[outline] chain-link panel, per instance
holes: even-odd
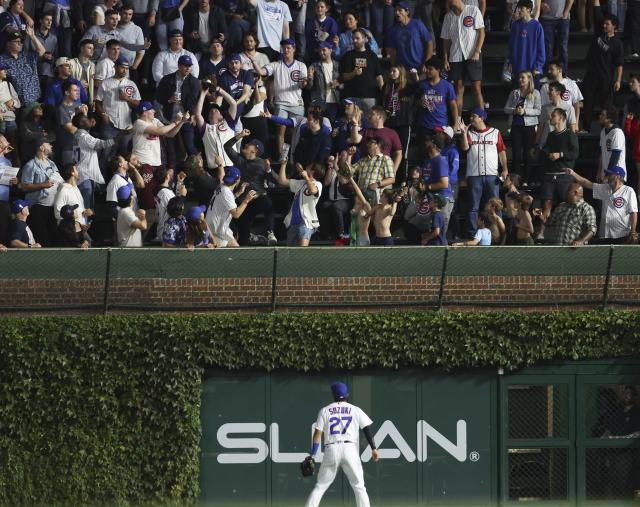
[[[621,384],[587,384],[585,388],[584,399],[585,437],[592,438],[608,439],[614,441],[626,438],[640,439],[640,406],[638,402],[638,386]]]
[[[585,470],[586,474],[586,499],[591,500],[630,500],[634,498],[634,492],[640,490],[640,448],[592,448],[586,450]]]
[[[61,280],[104,279],[107,267],[107,259],[108,253],[107,249],[60,249],[37,248],[33,249],[10,249],[0,255],[0,279],[11,280]]]
[[[509,499],[517,501],[552,500],[563,500],[568,498],[568,450],[560,448],[510,448],[508,452],[508,481]]]
[[[508,385],[508,439],[555,438],[568,438],[569,414],[568,409],[569,389],[567,384],[560,384],[556,385]]]

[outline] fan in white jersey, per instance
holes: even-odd
[[[559,82],[564,85],[565,91],[562,95],[562,101],[573,107],[576,119],[576,122],[579,126],[580,116],[581,102],[584,98],[576,82],[569,78],[564,76],[564,65],[561,59],[553,59],[548,64],[547,74],[549,82]],[[548,82],[543,84],[540,90],[541,98],[543,106],[551,102],[548,94],[549,86]]]
[[[565,170],[568,175],[574,177],[578,183],[584,187],[592,190],[594,199],[602,200],[601,213],[598,234],[601,243],[613,244],[630,243],[637,243],[638,238],[637,227],[638,203],[637,196],[633,188],[623,184],[626,173],[621,167],[615,166],[604,171],[605,177],[605,183],[594,183],[585,178],[580,176],[570,169]]]
[[[599,141],[599,145],[601,153],[598,166],[598,180],[602,179],[604,170],[616,166],[621,167],[625,172],[624,180],[626,183],[626,139],[623,130],[614,124],[618,116],[618,111],[614,106],[610,106],[600,111],[599,123],[602,128],[600,134]]]
[[[161,182],[156,191],[155,200],[158,217],[156,240],[162,242],[165,225],[169,217],[167,207],[170,200],[176,196],[175,189],[181,197],[187,196],[187,189],[184,183],[186,176],[184,172],[180,171],[177,176],[175,187],[173,187],[174,179],[174,170],[163,166],[156,170],[155,176],[156,180]]]
[[[240,169],[234,166],[226,168],[223,183],[214,192],[206,211],[205,219],[214,235],[218,247],[239,247],[229,226],[232,218],[237,219],[242,215],[250,201],[257,197],[257,193],[253,189],[246,193],[240,205],[236,205],[236,198],[234,190],[240,190],[239,193],[243,193],[246,187],[246,183],[239,187],[241,175]]]
[[[202,137],[208,168],[212,169],[217,167],[216,156],[222,157],[225,167],[232,166],[232,162],[224,150],[224,144],[235,135],[235,118],[237,110],[236,101],[226,91],[218,86],[213,94],[203,82],[203,89],[200,94],[194,115],[199,133]],[[208,121],[206,121],[202,115],[205,99],[214,100],[214,98],[218,100],[209,104]],[[228,104],[227,113],[223,113],[220,97]]]
[[[257,60],[252,60],[255,69],[262,77],[273,76],[274,80],[274,113],[281,118],[301,119],[305,113],[302,95],[302,89],[307,87],[307,66],[302,62],[295,59],[295,42],[291,39],[281,40],[282,60],[273,62],[261,68],[258,65]],[[277,131],[277,154],[282,151],[286,127],[278,124]]]
[[[369,430],[372,420],[358,407],[346,401],[349,395],[347,386],[341,382],[336,382],[330,387],[335,402],[326,406],[319,411],[314,431],[311,456],[316,454],[320,446],[321,437],[324,433],[324,454],[316,484],[304,507],[318,507],[323,495],[333,482],[339,468],[343,470],[354,492],[357,507],[369,507],[370,503],[364,483],[364,478],[359,449],[359,431],[362,430],[372,450],[373,461],[378,461],[379,456]]]

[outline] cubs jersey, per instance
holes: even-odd
[[[274,84],[275,104],[290,106],[304,106],[300,85],[300,81],[307,78],[307,66],[302,62],[295,60],[288,65],[282,61],[272,62],[264,67],[269,75],[274,77]]]
[[[484,21],[481,13],[477,6],[467,5],[463,9],[460,15],[456,16],[452,10],[447,13],[444,19],[441,34],[441,38],[450,40],[451,44],[449,52],[449,62],[461,62],[470,58],[475,50],[479,29],[484,28]]]
[[[621,151],[618,161],[616,165],[623,168],[625,171],[625,176],[624,180],[626,181],[626,141],[624,133],[621,128],[615,127],[608,129],[603,128],[600,133],[600,144],[602,168],[604,170],[608,168],[613,149]]]
[[[631,231],[631,227],[630,214],[638,211],[638,205],[636,193],[631,187],[624,185],[618,189],[614,194],[608,184],[603,184],[593,183],[593,198],[602,201],[600,225],[597,235],[601,238],[606,238],[615,239],[625,237],[629,235]]]
[[[564,85],[566,90],[562,96],[562,101],[571,106],[583,100],[583,96],[576,82],[569,78],[565,77],[558,81]],[[543,106],[551,102],[548,92],[549,90],[549,83],[544,83],[540,90],[541,98],[541,103]]]
[[[357,443],[359,438],[359,430],[372,424],[372,420],[358,407],[346,402],[335,402],[319,410],[315,428],[323,432],[325,445],[338,442],[352,442]]]
[[[216,168],[215,157],[217,155],[223,158],[225,167],[234,165],[224,150],[224,144],[230,139],[235,136],[235,131],[224,118],[222,121],[216,124],[206,124],[203,130],[202,137],[208,168]]]

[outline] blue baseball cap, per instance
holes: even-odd
[[[225,169],[225,174],[223,178],[223,182],[228,185],[235,183],[241,176],[241,172],[236,166],[232,166]]]
[[[477,106],[472,109],[470,113],[471,115],[475,115],[483,119],[483,120],[487,118],[487,114],[485,109]]]
[[[24,209],[31,205],[30,201],[24,200],[22,200],[18,199],[20,200],[16,200],[12,203],[11,210],[12,208],[12,213],[17,214],[18,214]]]
[[[332,43],[328,41],[323,41],[319,43],[318,47],[321,49],[333,49],[333,47],[334,47]]]
[[[396,8],[400,8],[405,10],[410,11],[410,6],[407,2],[403,1],[400,1],[400,2],[396,4]]]
[[[338,381],[339,382],[334,382],[331,386],[331,391],[335,399],[336,398],[343,398],[341,399],[347,398],[349,394],[347,385],[343,383]]]
[[[286,39],[282,40],[280,44],[281,46],[288,45],[295,47],[296,45],[294,40],[290,38],[288,39]]]
[[[115,66],[129,66],[130,64],[129,60],[124,56],[119,56],[114,63]]]
[[[354,104],[354,101],[350,99],[346,98],[342,100],[342,103],[345,105],[350,105]]]
[[[233,53],[228,59],[229,63],[231,61],[237,61],[241,62],[242,61],[241,56],[239,53]]]
[[[60,211],[60,215],[62,218],[69,219],[75,218],[75,211],[79,206],[79,204],[70,205],[68,204],[63,206],[62,207]]]
[[[200,220],[200,215],[206,211],[206,206],[202,205],[203,206],[195,206],[190,208],[186,214],[186,216],[187,220],[191,222],[195,222]]]
[[[258,158],[259,157],[260,157],[264,151],[264,147],[262,142],[258,139],[254,138],[249,141],[245,144],[255,146]]]
[[[118,201],[122,201],[127,200],[131,197],[133,189],[133,188],[132,184],[128,184],[119,188],[116,193]]]
[[[136,111],[139,115],[147,111],[156,109],[155,108],[154,106],[151,102],[147,101],[143,101],[137,106]]]
[[[604,172],[606,175],[613,174],[617,175],[624,179],[626,175],[625,171],[622,167],[618,166],[614,166],[612,167],[607,169],[606,168]]]
[[[191,66],[193,65],[193,61],[189,55],[183,55],[179,57],[178,61],[178,65]]]

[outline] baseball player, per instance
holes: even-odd
[[[371,447],[374,461],[378,461],[379,456],[369,430],[372,420],[359,408],[347,402],[348,394],[348,387],[343,382],[336,382],[330,386],[335,401],[319,411],[313,438],[311,457],[315,455],[320,447],[321,437],[324,432],[324,455],[316,484],[304,507],[315,507],[319,505],[323,495],[332,483],[339,468],[344,471],[354,492],[357,507],[369,507],[370,503],[364,483],[364,479],[359,450],[359,430],[362,429],[368,443]]]

